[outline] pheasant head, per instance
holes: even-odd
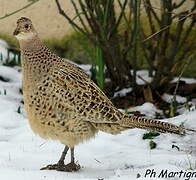
[[[18,19],[17,24],[17,26],[13,34],[19,41],[22,40],[28,40],[33,38],[38,35],[37,34],[37,33],[33,26],[32,21],[29,19],[25,17],[20,17],[22,18]]]

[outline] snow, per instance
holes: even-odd
[[[183,78],[180,78],[181,81],[184,81],[188,84],[196,83],[196,79],[192,78],[187,78],[181,77]],[[176,78],[175,78],[170,82],[174,83],[179,81],[179,79],[177,76]]]
[[[8,46],[7,42],[1,39],[0,40],[0,64],[4,63],[6,61],[8,57],[8,49],[7,51]],[[10,57],[8,58],[13,59],[14,55],[11,53],[10,52]]]
[[[149,77],[149,71],[147,70],[138,70],[137,73],[136,81],[138,85],[143,85],[147,83],[151,83],[152,81],[152,77]]]
[[[171,95],[166,93],[162,95],[162,99],[167,102],[170,103],[174,102],[173,101],[174,95]],[[185,97],[181,97],[183,96],[176,95],[176,101],[179,103],[186,103],[187,102],[187,98]]]
[[[153,78],[149,76],[149,71],[147,70],[138,70],[136,74],[137,75],[136,77],[136,81],[138,85],[143,85],[147,83],[151,83],[153,79]],[[181,77],[183,78],[180,78],[181,81],[184,81],[188,84],[196,83],[196,79],[192,78],[187,78]],[[179,77],[175,77],[171,82],[172,83],[178,82],[179,80]]]
[[[125,131],[118,135],[112,135],[101,132],[99,132],[95,138],[91,140],[79,145],[75,148],[76,152],[76,158],[83,168],[78,172],[69,173],[53,171],[40,171],[39,168],[51,163],[56,163],[63,149],[63,145],[56,141],[46,140],[42,139],[33,133],[30,128],[24,112],[23,105],[21,104],[22,96],[19,92],[21,85],[21,75],[17,68],[11,68],[0,65],[0,76],[7,78],[10,82],[4,82],[0,81],[0,91],[6,90],[7,94],[0,93],[0,179],[5,180],[36,180],[41,180],[45,179],[50,180],[95,180],[99,179],[110,180],[135,180],[138,174],[142,177],[138,179],[150,179],[144,177],[145,173],[147,169],[154,169],[158,172],[163,169],[167,169],[171,171],[184,171],[189,169],[191,165],[196,169],[195,165],[196,159],[196,135],[192,134],[182,137],[176,135],[166,134],[162,134],[154,139],[157,144],[157,148],[151,151],[149,147],[149,140],[143,140],[142,135],[148,131],[137,129],[133,129]],[[196,111],[188,112],[174,118],[163,120],[179,125],[183,122],[185,127],[196,129]],[[159,111],[150,103],[146,103],[136,108],[150,117],[153,117],[155,112]],[[172,148],[172,145],[179,146],[180,152],[176,148]],[[21,107],[21,113],[16,113],[19,106]],[[70,155],[69,153],[66,162],[69,162]],[[153,180],[161,179],[157,177]]]
[[[8,45],[5,41],[0,39],[0,53],[2,54],[2,58],[4,58],[1,60],[5,60],[7,57],[7,49]]]
[[[127,110],[130,112],[134,111],[138,111],[142,114],[148,115],[146,116],[149,118],[154,118],[156,117],[156,113],[161,114],[162,114],[162,111],[156,108],[152,103],[147,102],[143,104],[143,105],[135,107],[132,107]]]
[[[121,97],[126,95],[128,93],[132,91],[132,88],[125,88],[119,91],[115,92],[113,98],[117,97]]]

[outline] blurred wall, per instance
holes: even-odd
[[[16,25],[16,21],[19,17],[24,16],[31,18],[41,38],[60,37],[61,37],[70,32],[72,29],[67,20],[58,13],[58,10],[56,5],[55,0],[41,0],[39,1],[28,8],[23,10],[20,12],[2,20],[0,20],[0,33],[7,33],[11,35]],[[28,0],[0,0],[0,16],[2,16],[6,14],[14,11],[28,4]],[[74,17],[74,12],[70,2],[70,0],[60,0],[60,4],[61,3],[63,8],[70,16]],[[191,6],[192,0],[187,0],[185,7],[184,6],[179,9],[182,10],[189,9]],[[160,0],[152,0],[154,8],[155,7],[160,7]],[[175,2],[179,2],[179,0],[172,0]],[[156,11],[161,11],[157,9],[156,9]],[[117,4],[117,8],[118,10],[118,6]]]
[[[71,31],[71,27],[67,21],[60,15],[59,15],[55,0],[41,0],[26,9],[23,10],[18,13],[1,20],[0,21],[0,33],[6,33],[10,35],[12,35],[13,31],[16,26],[16,20],[22,16],[28,17],[32,20],[34,25],[42,38],[56,37],[60,37],[66,34],[70,31]],[[30,3],[26,0],[0,0],[0,16],[2,16],[6,14],[14,11]],[[69,15],[73,15],[73,10],[71,4],[69,0],[62,0],[60,1],[62,5],[62,6]]]

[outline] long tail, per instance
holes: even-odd
[[[156,120],[148,119],[146,118],[133,115],[124,115],[123,119],[122,120],[120,125],[124,127],[128,127],[133,128],[133,127],[137,128],[146,129],[152,130],[164,133],[172,133],[181,135],[185,135],[187,130],[188,131],[196,132],[196,130],[186,128],[179,126],[174,125],[169,123],[163,122]]]

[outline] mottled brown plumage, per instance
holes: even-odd
[[[47,47],[41,42],[32,24],[30,19],[22,17],[17,22],[17,27],[14,34],[19,41],[22,55],[22,64],[23,86],[25,108],[30,125],[33,131],[44,138],[50,138],[58,140],[63,144],[67,145],[62,155],[61,160],[55,165],[51,165],[42,169],[52,169],[70,171],[79,169],[79,166],[74,163],[73,148],[77,144],[94,137],[99,130],[112,134],[117,134],[124,130],[132,128],[139,128],[179,134],[184,134],[185,129],[168,123],[157,121],[131,115],[124,114],[114,107],[112,103],[107,97],[88,76],[82,69],[62,59],[49,51]],[[70,165],[64,165],[64,158],[69,148],[71,148],[72,159]]]

